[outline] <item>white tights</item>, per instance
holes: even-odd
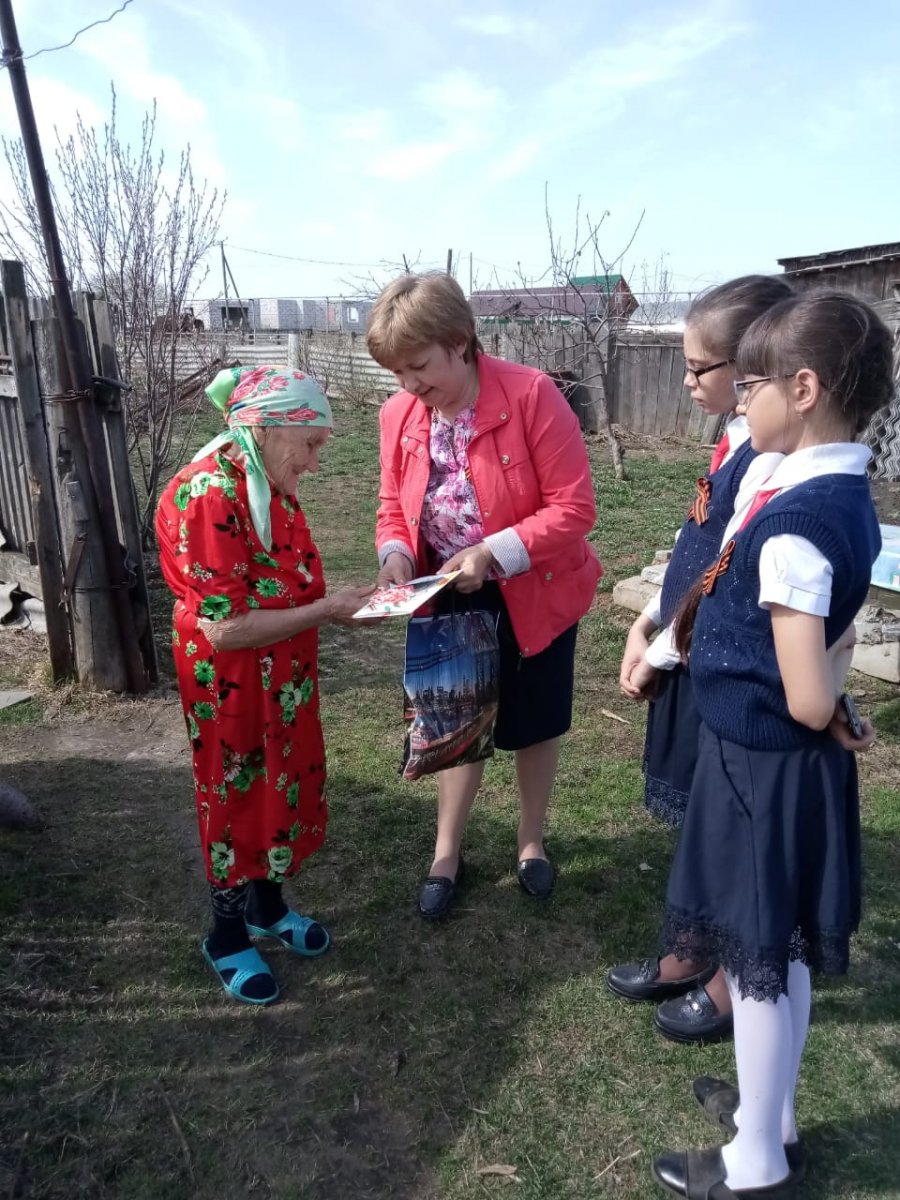
[[[809,969],[800,962],[790,962],[788,976],[788,991],[775,1001],[759,1001],[741,997],[735,978],[726,972],[726,980],[733,1003],[735,1056],[741,1103],[735,1118],[739,1131],[721,1153],[727,1170],[726,1184],[733,1189],[769,1186],[785,1178],[789,1174],[783,1144],[797,1141],[794,1101],[799,1069],[808,1029],[811,999],[811,984]]]

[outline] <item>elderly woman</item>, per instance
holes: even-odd
[[[438,273],[399,277],[381,293],[370,315],[367,340],[371,356],[394,372],[403,390],[391,397],[381,410],[381,484],[376,536],[381,583],[401,583],[420,573],[457,570],[455,607],[485,609],[497,615],[500,646],[499,707],[494,739],[497,748],[514,751],[520,804],[516,877],[526,894],[549,897],[556,878],[542,840],[563,734],[570,728],[577,622],[590,608],[602,569],[586,538],[595,521],[594,495],[587,456],[577,420],[556,385],[539,371],[492,358],[481,352],[470,307],[455,279]],[[417,897],[422,916],[438,919],[449,911],[462,870],[461,839],[485,769],[482,762],[440,772],[436,845],[432,865]]]
[[[221,371],[206,393],[224,414],[227,428],[169,483],[160,502],[156,523],[163,574],[175,597],[172,638],[180,692],[191,745],[200,836],[210,886],[212,926],[202,945],[203,955],[230,996],[253,1005],[276,1001],[279,986],[249,937],[272,938],[299,956],[315,956],[326,950],[330,939],[321,924],[286,907],[282,885],[323,842],[327,818],[324,753],[317,679],[317,626],[347,621],[373,589],[352,587],[327,596],[319,554],[295,494],[300,474],[318,471],[318,457],[333,424],[329,403],[318,385],[300,372],[264,367]]]

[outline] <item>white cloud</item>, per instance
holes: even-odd
[[[504,38],[529,37],[534,36],[538,31],[538,22],[518,16],[497,12],[497,13],[478,15],[459,15],[454,22],[457,27],[480,36]]]
[[[146,22],[136,13],[128,22],[120,21],[97,27],[76,43],[73,50],[111,74],[118,95],[134,102],[144,112],[156,101],[159,128],[157,134],[160,146],[166,148],[170,167],[174,168],[177,153],[186,143],[190,145],[193,170],[198,179],[205,178],[221,189],[226,184],[226,168],[218,150],[210,113],[206,103],[172,74],[154,69],[150,54],[154,43]]]
[[[504,94],[500,88],[483,85],[471,72],[460,69],[449,72],[432,82],[422,84],[419,88],[417,94],[422,103],[437,115],[449,119],[456,119],[459,115],[486,116],[495,112],[504,102]]]
[[[681,74],[686,67],[747,31],[749,26],[743,20],[726,20],[716,5],[708,12],[663,28],[646,26],[635,30],[630,39],[619,45],[601,49],[583,57],[570,74],[570,81],[577,72],[582,88],[595,87],[618,90],[632,90],[665,82]]]
[[[87,125],[102,125],[106,114],[91,97],[61,81],[35,73],[29,76],[30,89],[35,116],[45,156],[49,161],[56,141],[53,131],[55,127],[62,141],[75,131],[79,113]],[[0,107],[0,130],[8,136],[19,136],[19,127],[14,107],[10,104]]]
[[[386,109],[372,109],[361,111],[347,112],[333,117],[331,122],[334,134],[338,139],[351,142],[371,143],[382,139],[387,135],[390,123],[390,115]]]
[[[154,0],[154,5],[160,4],[178,17],[193,23],[230,56],[239,54],[242,65],[242,74],[251,71],[265,72],[272,64],[272,47],[258,32],[259,26],[249,21],[242,20],[224,3],[209,4],[196,0]]]
[[[451,138],[447,140],[411,142],[401,145],[374,158],[370,164],[370,173],[378,178],[405,179],[415,179],[430,171],[462,148],[461,144]]]
[[[483,84],[470,71],[454,70],[418,87],[414,94],[425,125],[424,135],[398,142],[390,138],[390,126],[386,121],[379,129],[379,144],[374,146],[369,161],[369,173],[377,178],[421,178],[453,156],[475,149],[483,150],[493,144],[500,126],[505,105],[505,95],[501,89]]]
[[[529,169],[538,155],[544,147],[544,141],[536,137],[527,137],[513,146],[508,152],[500,157],[488,171],[488,179],[492,182],[504,182]]]
[[[182,127],[204,121],[207,117],[207,109],[203,100],[189,92],[180,81],[170,74],[154,71],[150,64],[146,30],[139,25],[104,26],[91,31],[92,36],[76,44],[83,54],[112,69],[117,90],[147,107],[155,100],[160,113],[178,123]]]
[[[749,25],[741,19],[729,19],[727,7],[714,2],[706,11],[688,20],[678,20],[666,26],[644,24],[633,27],[621,41],[592,50],[572,61],[565,75],[548,88],[537,105],[546,129],[564,130],[567,141],[583,137],[586,130],[596,129],[622,113],[627,99],[633,93],[658,87],[685,76],[702,59],[725,44],[748,32]]]

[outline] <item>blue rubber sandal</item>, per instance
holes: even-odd
[[[256,949],[252,947],[237,953],[214,959],[208,950],[208,940],[204,939],[201,948],[204,958],[217,976],[225,991],[234,998],[243,1003],[262,1006],[272,1004],[279,997],[279,990],[276,983],[274,994],[264,998],[257,998],[244,994],[243,987],[252,979],[259,976],[266,976],[275,981],[271,971]],[[228,981],[223,978],[222,971],[235,971]]]
[[[315,920],[297,913],[289,909],[284,917],[270,927],[260,927],[247,922],[247,930],[251,936],[272,938],[279,941],[288,951],[304,957],[313,957],[321,955],[329,948],[330,938],[326,930]],[[325,940],[320,946],[309,948],[306,944],[306,937],[312,926],[322,930]],[[285,933],[291,933],[291,938],[284,938]]]

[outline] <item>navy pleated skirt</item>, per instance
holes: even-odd
[[[647,809],[670,827],[677,828],[682,824],[697,760],[700,719],[695,702],[692,682],[689,674],[681,665],[671,670],[662,672],[657,697],[649,704],[643,763],[645,781],[644,798]]]
[[[742,995],[771,1000],[786,991],[789,960],[796,959],[825,974],[843,974],[848,967],[850,937],[859,924],[861,900],[860,822],[856,758],[827,734],[811,734],[805,746],[787,751],[752,750],[719,738],[701,723],[698,756],[691,792],[669,879],[662,950],[682,958],[720,962],[738,981]]]

